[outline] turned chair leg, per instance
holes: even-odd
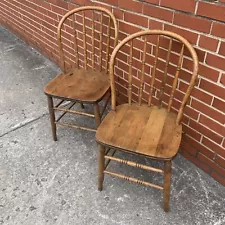
[[[57,141],[56,131],[55,116],[55,115],[53,107],[53,101],[52,97],[48,96],[47,97],[48,101],[48,105],[50,118],[52,133],[53,139],[55,141]]]
[[[169,211],[169,204],[170,194],[171,178],[171,161],[165,161],[164,164],[164,182],[163,193],[164,207],[164,211],[167,212]]]
[[[84,109],[84,104],[82,103],[80,103],[82,109]]]
[[[105,157],[105,150],[104,145],[103,147],[100,143],[99,145],[99,149],[98,162],[98,190],[101,191],[102,191],[103,187],[104,176],[105,162],[104,155]]]
[[[101,120],[101,119],[99,107],[98,103],[95,103],[94,106],[94,110],[96,125],[98,129],[99,124],[100,126]]]

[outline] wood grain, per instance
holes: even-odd
[[[176,114],[169,112],[163,108],[159,108],[155,106],[149,107],[146,105],[139,106],[138,104],[132,104],[130,107],[128,104],[124,104],[117,107],[115,112],[110,112],[103,121],[97,131],[96,136],[97,141],[102,144],[109,147],[114,147],[117,149],[134,152],[154,158],[167,159],[171,159],[177,154],[181,140],[182,130],[182,126],[176,124]]]

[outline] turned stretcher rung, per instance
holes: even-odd
[[[108,166],[111,160],[112,159],[108,159],[105,164],[105,168],[104,168],[105,170]],[[111,155],[112,158],[116,152],[116,150],[113,150],[112,154]],[[109,148],[109,150],[110,150],[110,149]],[[109,152],[109,151],[108,150],[108,152]],[[108,154],[108,153],[107,152],[107,154]]]
[[[69,112],[65,111],[56,119],[56,122],[59,122],[62,117],[67,113]],[[68,110],[72,108],[76,103],[77,102],[73,102],[67,109]],[[53,108],[53,109],[57,107],[56,106],[54,107]]]
[[[61,100],[54,106],[56,107],[60,106],[64,101],[65,100]]]
[[[95,115],[87,113],[74,110],[67,109],[63,108],[58,108],[54,107],[54,110],[63,111],[68,113],[77,114],[85,116],[93,117],[94,119]]]
[[[164,171],[163,170],[148,166],[134,162],[130,161],[117,158],[111,156],[107,156],[106,154],[105,158],[111,160],[127,165],[134,167],[140,168],[146,170],[160,173],[164,173]]]
[[[60,122],[55,122],[55,124],[63,126],[66,126],[72,128],[80,129],[89,131],[96,132],[96,130],[94,129],[84,127],[71,124]]]
[[[124,179],[128,181],[134,182],[140,184],[152,187],[158,189],[163,190],[163,187],[158,185],[154,184],[144,181],[131,177],[122,175],[122,174],[115,173],[108,171],[105,170],[104,173],[109,175],[114,176],[119,178]]]

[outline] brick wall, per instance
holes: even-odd
[[[87,0],[0,0],[0,22],[5,26],[12,30],[23,39],[56,62],[59,63],[58,51],[56,41],[56,30],[59,21],[67,11],[81,5],[91,5],[91,4],[103,6],[111,10],[117,18],[120,32],[119,37],[119,41],[128,35],[145,28],[156,29],[163,29],[173,31],[184,36],[194,45],[200,60],[199,80],[193,93],[189,104],[186,108],[183,122],[184,126],[184,133],[181,148],[182,155],[191,161],[213,177],[216,180],[225,185],[225,90],[225,0],[220,0],[215,2],[199,0],[138,0],[134,1],[130,0],[102,0],[100,1]],[[190,60],[186,59],[183,63],[183,73],[189,74]],[[123,68],[118,68],[118,73],[124,74]],[[125,84],[123,88],[127,88]]]

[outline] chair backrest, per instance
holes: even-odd
[[[116,98],[119,92],[120,96],[125,96],[125,100],[130,104],[137,101],[140,106],[143,102],[149,106],[153,105],[157,105],[160,107],[167,107],[168,111],[174,110],[178,112],[176,124],[180,123],[183,113],[184,108],[189,98],[195,83],[198,72],[198,58],[194,49],[186,39],[179,35],[172,32],[160,30],[147,30],[145,31],[141,31],[129,36],[117,45],[112,54],[110,61],[110,74],[112,97],[112,110],[116,110]],[[184,74],[180,76],[180,72],[184,60],[188,60],[193,65],[189,74],[185,71],[181,70]],[[174,106],[174,103],[179,103]]]
[[[71,67],[82,68],[86,70],[90,69],[108,72],[109,68],[109,61],[112,51],[116,45],[118,40],[118,29],[116,20],[114,16],[110,11],[106,9],[101,7],[89,6],[84,6],[72,10],[65,14],[58,25],[57,36],[59,48],[60,60],[61,68],[63,72],[66,72],[67,68],[71,66]]]

